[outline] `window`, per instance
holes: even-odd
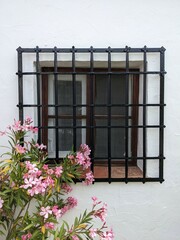
[[[18,48],[19,108],[19,112],[20,120],[22,120],[25,113],[30,112],[34,114],[39,130],[38,141],[42,142],[48,146],[48,152],[49,162],[53,159],[60,162],[72,148],[76,150],[81,143],[87,143],[91,149],[92,169],[95,175],[97,181],[122,181],[126,182],[131,181],[163,181],[163,163],[164,159],[163,148],[164,116],[164,77],[165,73],[164,68],[164,48],[142,48],[136,49],[130,48],[114,49],[110,48],[104,49],[96,49],[92,48],[86,49],[61,49],[57,48],[47,49],[42,49],[38,48],[28,49]],[[25,92],[30,86],[34,89],[31,98],[25,96]],[[31,58],[33,58],[34,66],[29,64]],[[31,68],[29,72],[29,65]]]

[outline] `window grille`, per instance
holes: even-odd
[[[19,100],[18,104],[19,112],[19,118],[22,122],[26,111],[34,111],[35,115],[37,127],[39,128],[38,137],[40,143],[43,139],[48,144],[47,136],[49,130],[53,131],[54,143],[53,141],[54,155],[52,158],[58,161],[62,161],[60,141],[63,133],[67,134],[67,129],[72,137],[72,143],[74,150],[77,150],[79,142],[78,136],[82,136],[83,130],[86,136],[85,140],[91,147],[92,171],[100,172],[103,166],[106,172],[106,176],[100,175],[95,178],[97,182],[107,181],[108,183],[119,181],[126,182],[140,182],[157,181],[162,183],[164,180],[163,174],[164,150],[164,109],[165,105],[164,100],[164,78],[165,74],[164,63],[165,48],[147,48],[146,46],[142,48],[132,48],[128,47],[122,48],[74,48],[38,48],[18,48],[18,92]],[[156,131],[157,136],[152,138],[151,142],[155,142],[157,149],[156,153],[151,154],[150,149],[154,147],[148,145],[149,136],[154,135],[148,132]],[[148,95],[151,90],[151,84],[158,87],[158,92],[156,100],[148,99]],[[35,100],[31,102],[25,101],[27,91],[34,91],[33,96]],[[151,109],[156,109],[152,116],[158,119],[154,124],[150,122]],[[142,172],[139,176],[130,174],[136,167]],[[152,176],[148,174],[148,165],[156,172],[156,176]],[[52,93],[53,102],[49,102],[47,94],[50,90]],[[123,173],[112,175],[119,167]],[[83,89],[83,75],[86,80],[86,85]],[[26,69],[26,60],[32,69]],[[64,94],[63,91],[71,91],[70,95]],[[28,83],[31,87],[27,89],[24,85]],[[53,117],[49,113],[50,109],[53,109]],[[53,124],[49,124],[49,118],[53,119]],[[69,101],[65,102],[65,95]],[[78,99],[85,98],[84,102]],[[84,55],[88,58],[80,58]],[[103,157],[103,151],[107,153]],[[63,84],[62,78],[66,79]],[[51,88],[51,84],[53,89],[48,89],[45,87]],[[99,150],[102,143],[102,150]],[[82,109],[85,109],[84,114]],[[118,140],[119,149],[117,145]]]

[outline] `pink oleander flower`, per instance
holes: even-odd
[[[59,209],[57,205],[56,205],[52,207],[52,212],[56,217],[56,219],[60,218],[62,216],[62,212],[61,209]]]
[[[63,183],[61,188],[67,193],[70,193],[72,191],[72,187],[65,183]]]
[[[95,206],[99,204],[101,204],[102,201],[98,201],[98,198],[95,196],[92,197],[93,202],[93,206]]]
[[[32,133],[37,133],[38,132],[38,128],[32,127],[31,129]]]
[[[47,147],[45,145],[41,144],[40,145],[37,143],[36,142],[35,147],[36,147],[40,150],[45,150]]]
[[[36,194],[39,194],[40,192],[38,188],[36,187],[31,188],[33,189],[28,189],[28,191],[27,191],[30,196],[32,197]]]
[[[4,200],[0,197],[0,210],[3,206]]]
[[[48,169],[47,172],[48,175],[50,175],[54,174],[54,170],[52,169]]]
[[[73,197],[68,197],[67,200],[67,204],[69,208],[70,209],[76,206],[77,206],[77,199],[76,199]]]
[[[24,180],[24,183],[26,184],[21,185],[20,188],[28,189],[28,193],[32,196],[34,196],[34,194],[42,193],[46,190],[42,190],[46,187],[45,184],[42,183],[42,177],[38,178],[37,178],[33,176],[25,174],[27,175],[22,177],[25,179]]]
[[[69,209],[70,208],[66,205],[62,208],[61,209],[62,215],[64,215]]]
[[[33,178],[41,176],[42,172],[42,171],[37,168],[36,164],[33,164],[28,161],[25,162],[26,168],[28,171],[28,173],[25,173],[23,177],[26,178],[29,176],[30,177],[35,177]]]
[[[80,152],[82,152],[85,156],[89,156],[91,151],[88,145],[84,144],[81,144],[80,147]]]
[[[76,163],[84,167],[82,168],[85,169],[86,169],[90,167],[91,165],[91,160],[89,156],[84,153],[79,151],[78,153],[77,151],[75,162],[76,160]]]
[[[11,129],[16,132],[19,131],[23,131],[24,130],[22,124],[21,126],[21,121],[16,121],[14,118],[14,123],[11,128],[11,126],[7,127],[11,130]]]
[[[90,152],[90,151],[89,147],[85,144],[81,144],[80,149],[77,153],[76,156],[76,160],[75,158],[76,163],[84,167],[82,168],[84,169],[88,169],[91,165],[91,160],[89,156]]]
[[[55,229],[55,224],[52,222],[46,222],[48,223],[44,223],[46,224],[44,225],[46,229],[51,229],[51,230]]]
[[[85,177],[85,181],[83,183],[86,185],[91,185],[92,184],[94,180],[94,176],[91,170],[90,172],[86,173]]]
[[[6,135],[6,131],[0,131],[0,136]]]
[[[33,121],[31,117],[27,116],[26,117],[24,121],[24,125],[30,125]]]
[[[105,202],[102,207],[100,209],[96,210],[95,210],[93,215],[96,217],[101,218],[99,219],[103,222],[105,222],[105,219],[107,215],[107,205]]]
[[[63,170],[62,166],[58,166],[60,167],[55,167],[54,173],[56,177],[60,177],[63,171]]]
[[[73,160],[75,159],[74,155],[68,155],[68,159]]]
[[[36,165],[37,164],[33,164],[29,162],[31,161],[25,161],[26,169],[32,171],[33,172],[37,172],[38,170],[38,169]]]
[[[114,238],[114,234],[112,230],[112,229],[103,233],[100,239],[103,240],[113,240]]]
[[[89,236],[93,238],[95,238],[97,235],[97,229],[91,228],[89,231]]]
[[[41,207],[41,210],[40,215],[43,216],[46,220],[48,218],[49,214],[52,214],[52,210],[51,210],[50,206],[46,206],[48,207]]]
[[[72,235],[74,236],[71,236],[72,240],[79,240],[79,237],[75,236],[77,235]]]
[[[84,161],[83,168],[84,169],[88,169],[91,165],[91,159],[87,156]]]
[[[19,187],[26,189],[27,189],[32,187],[34,183],[34,178],[30,177],[29,179],[27,178],[24,179],[24,182],[25,184]]]
[[[26,148],[18,144],[15,146],[15,148],[16,152],[20,154],[23,154],[27,151]]]
[[[36,164],[33,164],[28,161],[26,161],[25,163],[26,169],[29,171],[23,175],[24,183],[24,184],[20,186],[21,188],[28,189],[28,194],[30,194],[30,196],[34,196],[36,194],[41,194],[45,193],[46,189],[49,187],[54,187],[54,180],[50,177],[52,176],[47,176],[46,178],[42,176],[41,177],[42,171],[37,168]],[[54,172],[50,172],[48,173],[52,173]],[[50,170],[49,168],[48,170]]]
[[[44,179],[43,183],[44,183],[45,188],[50,187],[54,187],[54,182],[55,182],[49,175],[48,177]]]
[[[82,165],[84,164],[85,160],[83,153],[79,152],[77,152],[76,156],[76,160],[77,164]]]
[[[44,168],[42,169],[46,171],[50,168],[49,167],[47,164],[44,164],[42,168]]]
[[[21,236],[21,240],[26,240],[31,238],[32,236],[32,234],[30,233],[26,234]]]

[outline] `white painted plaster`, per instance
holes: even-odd
[[[0,112],[0,129],[4,129],[13,119],[18,117],[18,111],[16,107],[18,99],[16,70],[17,72],[17,61],[16,50],[17,46],[26,47],[34,47],[38,45],[42,47],[69,47],[73,46],[80,47],[87,47],[91,46],[98,47],[123,47],[127,45],[133,47],[142,47],[146,45],[150,47],[159,47],[163,46],[167,49],[166,54],[166,68],[167,72],[165,98],[167,105],[165,113],[165,122],[167,126],[165,133],[165,180],[164,184],[154,183],[143,184],[139,183],[114,183],[110,185],[106,183],[98,183],[87,188],[78,184],[74,187],[74,194],[79,200],[79,206],[66,217],[70,220],[78,213],[91,206],[90,198],[95,195],[107,202],[109,207],[108,224],[112,226],[116,235],[115,240],[180,240],[180,219],[180,148],[180,96],[179,91],[180,87],[179,72],[180,62],[179,58],[180,48],[180,0],[153,0],[149,1],[137,0],[110,0],[33,0],[29,1],[17,0],[13,1],[7,0],[0,0]],[[158,97],[155,79],[151,79],[154,85],[149,89],[148,100],[155,101]],[[157,152],[153,133],[150,133],[148,150],[151,155]],[[148,66],[149,71],[157,66],[157,56],[151,55]],[[34,101],[33,89],[25,85],[25,90],[28,91],[27,100]],[[157,119],[150,116],[156,115],[155,110],[152,109],[148,116],[149,123],[155,123]],[[137,56],[133,56],[133,60],[140,66],[142,60]],[[148,170],[156,175],[155,167],[152,163]],[[77,60],[81,62],[86,60],[87,56],[78,56]],[[64,55],[59,61],[69,61],[69,56]],[[41,60],[49,63],[51,59],[44,55]],[[36,60],[33,55],[27,60],[32,63]],[[112,60],[117,61],[123,60],[114,55]],[[5,140],[0,137],[0,145],[6,144]],[[33,68],[33,64],[28,64],[23,67],[27,67]],[[104,61],[97,56],[97,57],[96,61]]]

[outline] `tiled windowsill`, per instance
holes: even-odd
[[[111,166],[111,178],[125,178],[125,166]],[[94,166],[94,174],[95,178],[108,178],[108,167],[106,166]],[[142,178],[143,176],[143,174],[140,168],[136,166],[129,166],[128,169],[128,177],[131,178]]]

